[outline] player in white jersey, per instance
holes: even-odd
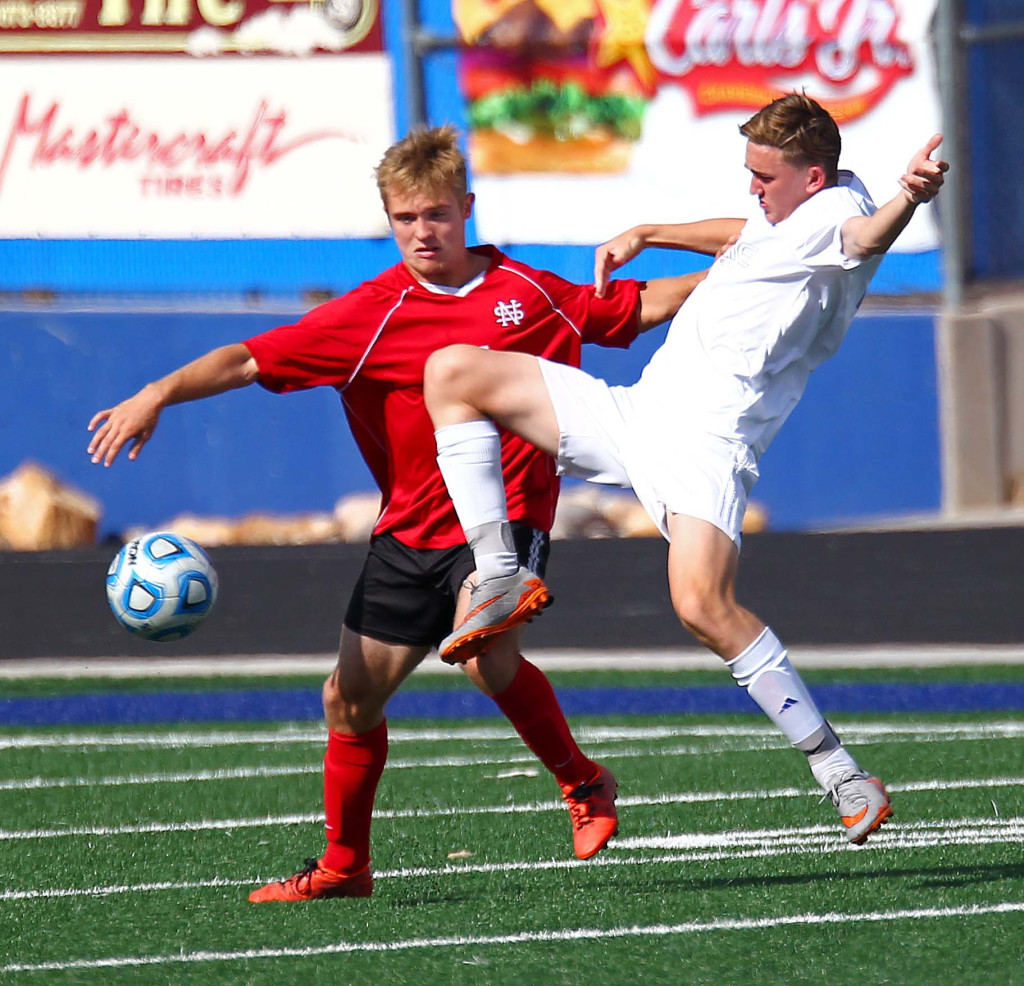
[[[883,254],[922,203],[936,196],[948,164],[930,158],[942,139],[936,134],[911,161],[898,194],[877,210],[856,176],[838,170],[840,134],[830,115],[808,96],[793,93],[770,103],[739,128],[747,140],[745,161],[759,208],[752,218],[633,228],[597,249],[594,277],[599,295],[612,272],[648,245],[719,254],[708,276],[676,316],[665,341],[632,387],[611,387],[579,370],[520,354],[453,346],[432,354],[426,369],[426,401],[437,431],[438,461],[474,554],[480,579],[467,617],[440,646],[443,658],[459,662],[485,650],[494,633],[532,617],[541,603],[536,575],[520,568],[509,539],[498,455],[497,422],[556,457],[560,473],[634,489],[669,541],[668,572],[673,607],[682,622],[700,641],[724,659],[736,680],[809,761],[812,772],[841,815],[850,842],[861,843],[893,813],[883,783],[862,770],[821,714],[774,632],[734,598],[742,518],[761,456],[803,393],[810,372],[838,348]]]

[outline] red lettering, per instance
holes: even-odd
[[[106,168],[141,160],[150,170],[163,169],[177,175],[145,175],[140,181],[144,195],[159,189],[165,194],[241,194],[255,169],[269,167],[304,146],[333,138],[359,143],[360,138],[339,130],[317,130],[286,137],[289,123],[286,110],[272,112],[266,100],[258,103],[247,125],[211,134],[201,130],[164,133],[135,120],[130,110],[122,108],[105,117],[98,126],[81,128],[62,123],[60,102],[53,100],[45,110],[35,114],[31,94],[22,95],[3,145],[0,161],[0,187],[2,191],[14,153],[27,148],[33,168],[63,163],[73,164],[83,171],[98,165]],[[180,173],[195,169],[200,172],[181,184]],[[210,169],[226,169],[227,174],[209,174]]]
[[[785,73],[817,75],[828,87],[869,88],[867,105],[871,105],[914,66],[908,46],[899,38],[900,18],[896,0],[833,0],[829,4],[808,0],[655,0],[649,19],[646,42],[651,61],[666,82],[680,82],[697,95],[698,107],[703,106],[702,94],[713,100],[730,90],[735,95],[705,109],[758,104],[764,94],[785,85]],[[866,81],[873,72],[875,82]]]

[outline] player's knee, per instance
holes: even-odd
[[[322,702],[325,718],[329,721],[339,713],[345,704],[337,673],[336,671],[324,683],[322,690]]]
[[[376,694],[376,690],[372,688],[355,686],[344,681],[337,672],[325,681],[322,691],[322,701],[325,720],[330,729],[342,732],[364,732],[365,723],[377,717],[384,704],[384,698]]]
[[[729,607],[726,600],[718,593],[698,584],[692,584],[675,588],[672,594],[672,601],[677,616],[687,629],[701,640],[705,642],[718,636],[728,619]]]
[[[366,688],[354,688],[350,685],[346,687],[335,675],[325,683],[322,693],[323,704],[325,712],[337,712],[355,709],[372,698]]]
[[[426,393],[432,397],[461,396],[466,380],[470,378],[472,362],[478,352],[477,347],[461,344],[455,344],[433,352],[427,359],[424,370],[424,384]]]

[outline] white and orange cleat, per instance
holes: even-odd
[[[839,813],[849,841],[858,845],[865,842],[869,834],[875,831],[893,815],[888,793],[880,780],[859,769],[846,774],[826,793]]]
[[[479,583],[471,594],[469,612],[456,628],[439,645],[441,659],[448,663],[461,663],[482,653],[490,639],[504,632],[529,621],[551,603],[550,593],[540,578],[527,569],[520,567],[515,574],[488,579]]]

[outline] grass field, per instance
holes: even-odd
[[[254,906],[245,899],[251,886],[289,874],[322,849],[320,766],[325,736],[318,722],[0,729],[0,983],[256,983],[537,984],[831,984],[1024,983],[1024,713],[989,714],[838,716],[835,723],[864,765],[888,781],[897,817],[862,849],[846,845],[829,802],[822,804],[804,763],[762,718],[751,716],[608,716],[572,720],[580,740],[619,777],[621,834],[603,854],[584,864],[572,857],[568,817],[552,783],[500,718],[454,721],[403,720],[391,723],[391,757],[380,787],[374,829],[375,892],[371,899]],[[701,676],[603,674],[601,687],[702,682]],[[160,691],[168,682],[74,683],[77,690]],[[54,682],[19,682],[16,695],[53,695]],[[915,676],[894,670],[854,676],[879,682]],[[1024,669],[991,668],[990,680],[1021,679]],[[558,687],[584,687],[586,674],[556,676]],[[848,680],[841,672],[818,673],[815,681]],[[974,668],[963,679],[985,679],[986,670]]]

